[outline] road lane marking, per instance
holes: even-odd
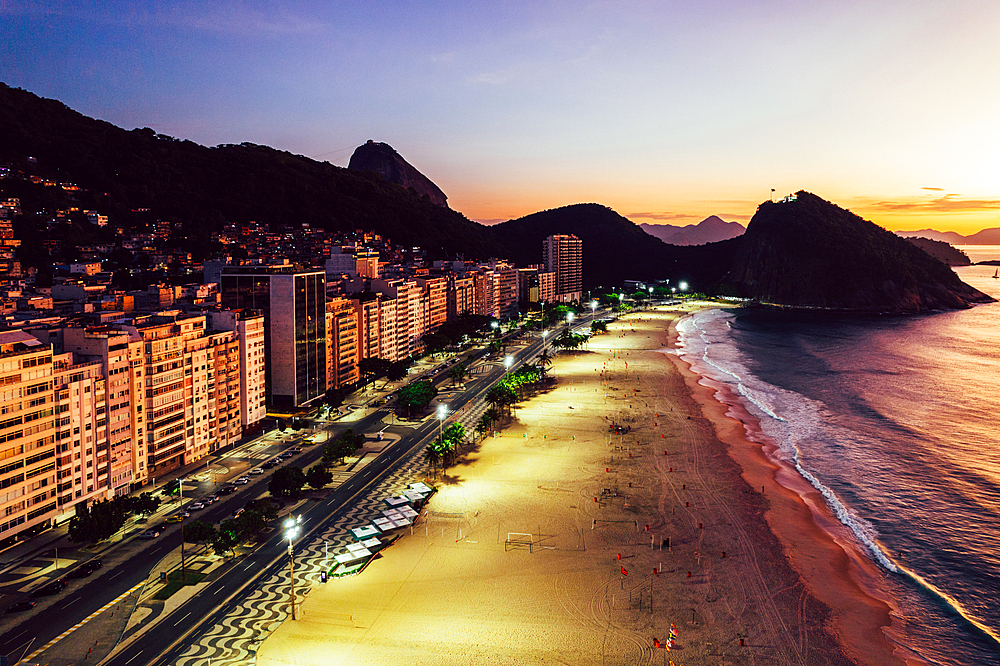
[[[145,581],[137,584],[89,615],[85,618],[60,634],[30,654],[22,658],[21,662],[28,662],[35,661],[36,657],[74,632],[105,611],[114,606],[131,594],[145,585]]]
[[[139,656],[142,652],[142,650],[139,651],[139,652],[127,661],[125,662],[126,666]]]
[[[176,626],[190,615],[192,611],[190,611],[186,614],[176,622],[175,622],[173,626]]]

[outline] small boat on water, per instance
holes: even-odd
[[[991,276],[995,279],[1000,279],[1000,269],[997,269],[995,272],[994,276]]]

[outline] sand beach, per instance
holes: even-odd
[[[414,527],[361,574],[314,587],[304,602],[301,620],[287,621],[260,646],[256,660],[261,666],[495,664],[899,664],[881,630],[889,621],[889,606],[867,594],[866,578],[880,575],[875,567],[840,544],[823,504],[751,440],[753,419],[722,399],[669,350],[682,309],[631,314],[612,324],[583,351],[558,353],[550,372],[555,382],[519,404],[501,433],[467,449],[459,463],[434,480],[439,489]]]

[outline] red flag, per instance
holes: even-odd
[[[622,565],[621,570],[622,575],[628,575],[628,571]]]

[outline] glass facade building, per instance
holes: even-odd
[[[277,407],[299,407],[319,398],[325,393],[327,386],[326,348],[327,342],[325,307],[325,271],[297,271],[290,265],[276,266],[244,266],[224,268],[221,277],[222,308],[229,310],[250,309],[263,312],[266,367],[266,388],[269,406]]]

